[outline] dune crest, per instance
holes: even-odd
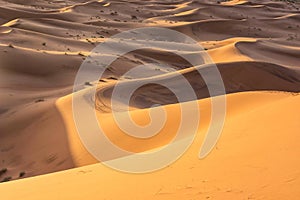
[[[296,199],[299,194],[299,163],[296,158],[300,149],[298,143],[300,138],[298,133],[300,116],[296,108],[300,107],[299,95],[293,95],[288,93],[268,92],[250,92],[228,95],[228,113],[225,126],[220,140],[211,155],[203,160],[199,160],[197,156],[205,130],[205,121],[192,146],[179,161],[164,169],[153,173],[134,176],[112,170],[100,164],[93,165],[48,175],[23,180],[12,183],[3,184],[0,188],[2,196],[9,199],[26,198],[40,198],[41,194],[47,194],[46,199],[64,198],[62,199],[101,198],[107,197],[117,199],[120,195],[127,199],[139,197],[146,199],[174,199],[188,196],[192,198],[206,198],[229,199],[236,198],[240,199],[249,198],[280,199]],[[207,109],[209,99],[199,101],[200,105]],[[56,190],[65,191],[60,194],[56,194]],[[81,157],[76,152],[74,156]],[[18,189],[18,193],[12,192]],[[98,187],[102,188],[100,192]],[[77,193],[73,191],[82,191]]]

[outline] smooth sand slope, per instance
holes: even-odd
[[[160,171],[148,174],[136,175],[117,172],[99,164],[93,165],[58,173],[2,184],[0,190],[3,198],[8,199],[118,199],[203,199],[207,198],[214,199],[297,199],[299,195],[299,187],[300,164],[298,156],[300,150],[298,142],[300,138],[299,131],[299,125],[300,115],[297,111],[300,106],[299,95],[293,95],[288,93],[268,92],[250,92],[228,95],[228,113],[222,137],[213,151],[208,157],[202,160],[198,159],[199,149],[202,143],[206,128],[209,121],[205,120],[209,111],[209,99],[197,101],[204,112],[204,121],[192,146],[177,162]],[[73,149],[73,155],[77,157],[86,158],[81,148],[77,144],[77,149]],[[144,110],[140,113],[136,113],[142,120],[147,120],[146,114],[148,110]],[[73,123],[66,115],[66,123]],[[172,115],[178,115],[178,112],[172,112]],[[173,110],[179,105],[172,105]],[[173,128],[170,123],[168,128]],[[126,141],[122,140],[121,144]]]
[[[0,195],[5,199],[106,199],[127,199],[189,199],[210,198],[225,199],[296,199],[299,194],[299,116],[297,112],[299,104],[300,80],[299,60],[300,54],[300,4],[290,1],[269,0],[265,1],[253,0],[244,1],[238,0],[226,1],[220,0],[153,0],[149,1],[85,0],[51,1],[43,0],[0,0],[0,169],[8,169],[0,175],[0,180],[15,180],[30,177],[35,177],[23,180],[0,184]],[[210,107],[207,88],[202,78],[195,69],[204,66],[192,66],[183,59],[162,49],[146,49],[130,52],[117,59],[99,79],[87,84],[83,82],[80,86],[87,89],[94,83],[98,86],[96,105],[99,117],[110,134],[109,138],[115,143],[128,150],[135,152],[148,151],[166,144],[171,140],[179,117],[177,99],[169,90],[158,85],[146,85],[138,89],[133,95],[130,106],[132,116],[142,124],[147,123],[149,110],[154,104],[161,104],[171,115],[165,129],[156,137],[146,142],[129,138],[123,135],[112,120],[111,109],[111,95],[116,83],[126,86],[129,80],[143,83],[146,77],[179,86],[176,78],[163,67],[149,68],[135,78],[122,76],[138,65],[153,63],[162,63],[167,64],[186,78],[194,89],[203,115],[195,143],[183,158],[173,165],[154,174],[140,175],[121,174],[108,169],[100,164],[84,166],[98,162],[85,149],[79,139],[72,118],[71,101],[75,76],[80,66],[93,48],[114,34],[134,28],[153,27],[164,27],[179,31],[191,37],[203,46],[220,71],[228,97],[228,112],[222,138],[211,155],[204,160],[198,160],[197,157],[205,131],[210,121]],[[187,55],[195,53],[187,50],[180,52]],[[163,79],[154,75],[158,73],[164,73]],[[135,38],[129,38],[129,44],[135,42]],[[186,45],[178,41],[174,46]],[[114,155],[106,160],[122,157]],[[49,173],[72,169],[54,174]]]

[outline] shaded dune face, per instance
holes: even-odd
[[[227,94],[248,91],[254,91],[275,90],[291,92],[299,92],[300,84],[300,80],[299,71],[297,70],[286,68],[275,64],[259,62],[253,62],[244,62],[224,63],[216,64],[219,70],[224,83]],[[163,85],[167,83],[179,88],[182,83],[178,81],[178,76],[172,76],[171,72],[170,75],[166,75],[163,79],[160,77],[156,78],[154,75],[153,79],[159,84],[147,84],[147,80],[138,79],[135,81],[140,81],[142,86],[133,93],[130,106],[137,108],[149,108],[156,104],[165,105],[178,103],[178,99],[171,90],[163,86]],[[197,69],[189,68],[189,70],[179,70],[192,87],[198,99],[201,99],[210,97],[206,84],[201,75],[201,69],[198,71]],[[106,108],[110,107],[112,101],[101,101],[101,99],[111,99],[115,84],[110,84],[98,90],[97,96],[98,104],[104,104]],[[126,89],[126,85],[130,86],[130,82],[123,81],[125,83],[121,83],[123,88]],[[195,99],[190,99],[186,101],[191,101]]]
[[[117,33],[134,28],[157,26],[179,31],[193,38],[203,46],[216,64],[224,81],[226,93],[263,90],[300,92],[299,60],[300,44],[299,3],[292,3],[273,1],[228,1],[230,2],[204,0],[130,1],[89,1],[81,0],[55,1],[42,1],[0,0],[0,6],[0,120],[0,169],[7,168],[6,174],[1,177],[0,181],[6,177],[19,178],[19,173],[25,171],[27,177],[68,169],[83,165],[76,162],[78,155],[71,150],[67,127],[63,120],[64,116],[55,106],[56,101],[72,93],[73,83],[78,69],[90,51],[107,38]],[[138,65],[149,63],[163,63],[182,74],[191,83],[198,100],[209,97],[207,88],[200,74],[189,63],[174,54],[154,49],[144,49],[127,54],[115,61],[99,80],[96,102],[99,110],[107,113],[111,112],[111,95],[117,79],[125,87],[129,80],[123,74]],[[178,100],[170,90],[157,84],[146,84],[134,92],[129,105],[134,109],[145,109],[157,104],[163,105],[176,104]],[[176,77],[167,74],[160,81],[176,84]],[[141,81],[150,75],[146,72],[132,81]],[[158,78],[153,75],[153,81]],[[95,160],[84,163],[94,163]]]

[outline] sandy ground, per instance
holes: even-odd
[[[300,138],[298,133],[300,116],[297,110],[300,106],[299,95],[294,95],[287,93],[249,92],[228,95],[228,114],[222,136],[212,153],[205,159],[199,161],[198,154],[208,121],[204,120],[199,130],[194,143],[181,159],[164,169],[153,173],[137,175],[118,172],[100,164],[92,165],[66,171],[3,184],[0,188],[1,193],[5,199],[120,199],[234,199],[297,199],[299,195],[299,162],[298,155],[300,150],[298,142]],[[209,100],[205,99],[197,102],[208,110],[204,114],[205,120],[209,112]],[[77,157],[86,158],[83,152],[80,153],[77,144]],[[145,121],[145,113],[138,113]]]
[[[0,184],[0,194],[7,199],[121,199],[210,199],[296,199],[300,196],[299,183],[300,166],[299,153],[299,109],[300,75],[299,65],[300,49],[300,4],[289,1],[254,0],[210,1],[184,0],[168,1],[123,1],[107,0],[91,1],[77,0],[59,1],[31,0],[27,1],[13,0],[0,0],[0,169],[8,169],[4,173],[0,173],[0,180],[11,179],[26,179]],[[179,161],[165,169],[151,174],[138,175],[124,174],[109,169],[101,164],[85,149],[78,137],[72,114],[72,97],[80,98],[80,94],[72,94],[74,79],[81,64],[93,48],[114,34],[138,27],[163,27],[182,32],[191,37],[203,46],[217,66],[223,79],[228,98],[226,121],[221,139],[211,154],[205,160],[199,160],[197,155],[210,120],[210,102],[208,91],[201,76],[185,61],[172,54],[157,49],[134,51],[121,57],[112,64],[102,77],[96,97],[98,111],[97,115],[107,131],[114,133],[108,137],[122,148],[135,152],[144,152],[167,144],[172,138],[172,134],[179,120],[178,102],[174,95],[166,88],[155,85],[145,85],[135,92],[131,104],[133,117],[144,125],[149,121],[147,117],[153,104],[161,104],[172,117],[158,136],[146,142],[126,137],[116,126],[112,118],[110,102],[112,92],[117,81],[125,85],[128,80],[121,76],[138,64],[162,62],[167,64],[186,78],[191,84],[196,93],[203,120],[197,131],[197,137],[193,145]],[[167,73],[160,81],[176,85],[176,77]],[[143,82],[155,69],[148,68],[136,81]],[[120,155],[114,155],[111,159],[120,158]],[[150,76],[154,81],[159,78]],[[187,54],[193,52],[181,52]]]

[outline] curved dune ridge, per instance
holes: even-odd
[[[163,1],[95,0],[41,1],[0,0],[0,99],[0,171],[0,181],[24,179],[0,184],[0,194],[5,199],[190,199],[296,199],[300,196],[299,185],[300,164],[299,155],[299,116],[300,68],[299,62],[300,52],[300,3],[295,1],[221,0],[169,0]],[[216,97],[210,97],[207,86],[200,73],[211,65],[193,66],[176,54],[159,49],[142,49],[133,51],[121,56],[110,65],[99,80],[88,80],[77,86],[80,91],[72,92],[77,70],[95,47],[115,34],[128,30],[142,27],[164,27],[184,33],[198,42],[216,65],[223,80],[227,95],[226,118],[221,138],[207,158],[199,160],[199,152],[209,127],[218,121],[211,121],[211,102]],[[83,145],[74,122],[72,98],[84,101],[95,111],[99,123],[112,143],[132,153],[151,152],[170,143],[175,135],[181,120],[180,106],[184,104],[193,116],[192,104],[198,105],[200,110],[200,122],[197,130],[186,129],[182,140],[196,131],[196,137],[191,147],[179,160],[163,169],[149,174],[133,175],[115,171],[98,162]],[[117,109],[112,107],[112,94],[117,84],[125,89],[130,87],[133,83],[143,85],[134,92],[130,99],[129,114],[138,125],[150,124],[150,112],[156,120],[162,118],[157,110],[164,109],[168,117],[164,126],[156,135],[146,140],[131,137],[125,134],[114,121],[112,112],[121,113],[128,107],[117,101]],[[180,104],[177,98],[169,89],[158,84],[146,84],[150,78],[153,82],[180,87],[179,74],[185,78],[195,91],[196,99],[191,98]],[[182,41],[170,42],[164,41],[165,45],[179,46],[183,55],[199,54]],[[144,71],[132,77],[123,75],[138,66],[148,64],[167,64],[169,69],[161,65],[144,67]],[[102,162],[122,159],[124,155],[111,153]],[[95,97],[86,95],[93,86],[97,88]],[[102,66],[100,61],[88,73],[98,73],[96,68]],[[136,38],[127,38],[128,46],[136,43]],[[91,123],[87,118],[85,122],[88,127]]]
[[[42,195],[44,199],[80,199],[84,198],[91,199],[108,198],[117,199],[121,197],[125,199],[139,198],[148,199],[173,199],[191,197],[189,198],[244,199],[260,199],[296,199],[299,195],[299,161],[298,157],[299,149],[298,142],[300,138],[298,133],[300,116],[296,109],[300,107],[299,95],[293,95],[289,93],[273,92],[249,92],[247,93],[238,93],[227,96],[227,105],[228,111],[225,126],[221,138],[212,154],[203,160],[198,160],[198,154],[209,120],[206,120],[209,113],[209,99],[199,100],[198,104],[204,107],[204,118],[194,143],[181,159],[174,164],[164,169],[154,173],[139,175],[133,175],[116,171],[99,164],[87,166],[63,172],[31,178],[5,184],[0,187],[1,194],[10,199],[26,198],[31,199],[39,199]],[[82,147],[73,131],[69,131],[73,155],[77,158],[77,163],[82,165],[92,162],[86,154],[86,150]],[[66,113],[64,119],[68,129],[72,129],[74,125],[70,116],[67,111],[70,107],[61,105],[69,102],[67,98],[59,101],[61,110]],[[148,111],[144,109],[141,113],[137,112],[136,115],[143,120],[147,120],[144,113]],[[119,143],[127,145],[127,141],[122,139]],[[171,109],[176,109],[177,105],[171,105]],[[178,112],[172,112],[172,115],[178,115]],[[106,124],[109,128],[112,124]],[[59,195],[56,191],[62,191]]]

